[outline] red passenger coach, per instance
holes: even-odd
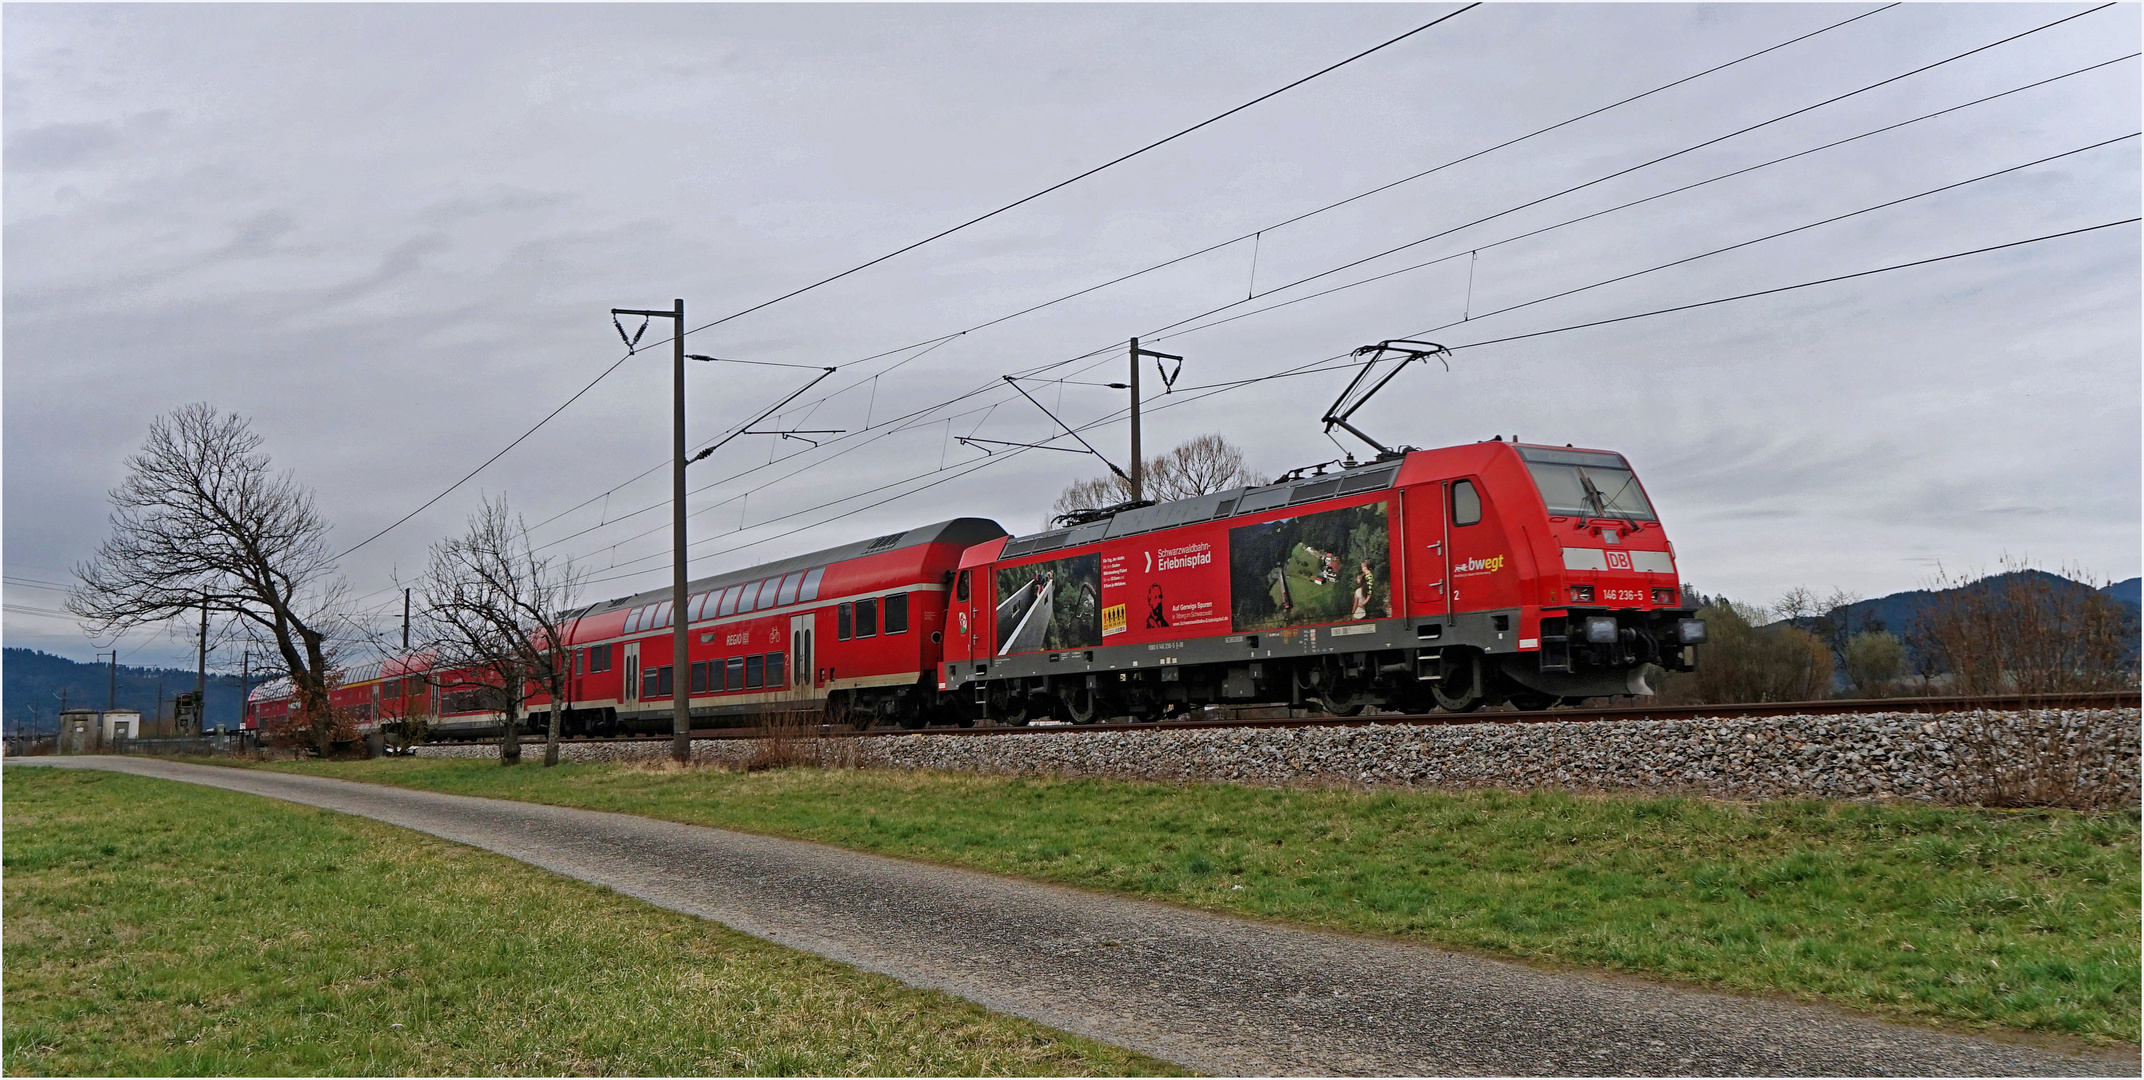
[[[687,692],[696,726],[755,722],[765,713],[824,711],[831,722],[893,721],[916,726],[940,717],[935,671],[942,652],[946,593],[962,553],[974,544],[1006,535],[994,521],[960,518],[689,583],[687,664],[681,678],[673,658],[673,603],[668,589],[597,604],[570,622],[575,661],[569,728],[597,732],[671,728],[674,693]]]
[[[1704,629],[1682,597],[1671,546],[1629,464],[1612,452],[1491,442],[1403,454],[1330,473],[1095,516],[1066,528],[977,546],[963,558],[956,580],[942,687],[1015,724],[1045,715],[1080,723],[1118,714],[1149,718],[1203,704],[1315,700],[1331,713],[1354,714],[1369,706],[1464,711],[1505,700],[1527,709],[1588,697],[1646,693],[1645,664],[1687,671]]]

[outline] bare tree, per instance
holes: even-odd
[[[349,725],[330,705],[337,640],[330,634],[343,593],[312,493],[287,473],[275,473],[247,419],[195,402],[153,420],[141,449],[127,459],[127,478],[112,493],[111,533],[91,559],[74,567],[78,583],[65,603],[99,637],[194,615],[206,604],[212,616],[237,620],[248,634],[279,656],[300,707],[302,733],[317,752],[325,753]]]
[[[2068,693],[2132,688],[2137,685],[2137,622],[2084,571],[2066,567],[2062,576],[2038,570],[2025,560],[2004,556],[2000,573],[1976,579],[1939,570],[1931,589],[1937,594],[1911,630],[1911,642],[1923,657],[1923,666],[1947,674],[1951,692],[1973,695]]]
[[[1262,482],[1246,465],[1243,451],[1217,434],[1204,434],[1147,460],[1144,479],[1146,496],[1160,502],[1197,496]],[[1052,514],[1110,506],[1132,499],[1129,481],[1112,474],[1071,483],[1061,494],[1052,508]]]
[[[501,749],[502,765],[519,762],[519,726],[523,708],[537,687],[551,699],[545,765],[555,765],[571,666],[570,633],[580,576],[570,561],[538,556],[529,541],[526,526],[502,498],[486,501],[471,518],[465,535],[434,544],[420,589],[424,650],[430,654],[432,676],[442,687],[490,699],[504,716]]]

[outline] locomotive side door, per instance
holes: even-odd
[[[1410,599],[1414,614],[1450,614],[1449,561],[1450,528],[1445,509],[1449,501],[1450,481],[1409,488],[1404,492],[1403,507],[1406,517],[1404,534],[1411,548],[1406,555],[1405,572],[1408,576]]]
[[[790,683],[798,697],[809,697],[811,689],[818,683],[813,652],[815,621],[815,613],[807,613],[792,616],[790,622]]]
[[[1518,606],[1517,565],[1512,556],[1514,546],[1489,495],[1487,486],[1477,477],[1450,480],[1446,485],[1447,541],[1450,609],[1474,611]]]

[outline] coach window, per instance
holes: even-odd
[[[734,613],[736,600],[739,590],[735,585],[722,590],[717,604],[715,613],[717,617],[727,616]]]
[[[706,673],[707,692],[711,693],[722,692],[725,688],[724,682],[725,666],[724,661],[720,659],[706,661],[707,675]]]
[[[798,590],[803,576],[800,572],[786,575],[782,578],[776,602],[777,606],[786,606],[797,601]]]
[[[908,593],[887,595],[883,600],[884,608],[884,632],[889,635],[904,633],[908,630]]]
[[[690,692],[695,695],[707,693],[707,662],[692,662],[691,667],[691,677]]]
[[[589,673],[607,672],[611,667],[611,647],[608,643],[591,647],[589,651],[589,658],[588,669]]]
[[[726,662],[725,689],[732,691],[742,689],[745,684],[745,672],[746,668],[744,659],[740,657],[731,657]]]
[[[773,600],[778,584],[778,579],[765,579],[746,589],[747,602],[740,605],[740,610],[758,610],[773,606]]]
[[[782,688],[786,686],[785,662],[786,654],[778,652],[765,654],[765,685],[770,688]]]
[[[970,600],[970,571],[963,569],[958,574],[955,589],[955,600],[964,602]]]
[[[878,600],[872,599],[855,601],[855,620],[854,637],[859,638],[868,638],[878,635]]]
[[[1471,525],[1480,522],[1482,515],[1481,499],[1473,484],[1469,481],[1462,480],[1454,483],[1452,489],[1452,520],[1454,525],[1461,526]]]
[[[759,655],[744,656],[744,685],[747,689],[760,688],[763,684],[763,656]]]
[[[810,570],[805,574],[801,585],[799,597],[800,601],[808,602],[816,600],[819,594],[819,587],[825,571],[824,566]]]
[[[837,606],[837,640],[844,641],[850,640],[853,635],[853,605],[849,603],[842,603]]]

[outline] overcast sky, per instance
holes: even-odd
[[[47,611],[106,531],[107,495],[153,416],[194,399],[250,416],[277,462],[316,489],[340,550],[368,537],[445,488],[625,354],[605,311],[685,300],[695,327],[887,252],[1189,126],[1455,9],[1451,6],[9,5],[4,8],[5,641],[86,659],[101,645]],[[1279,372],[1385,338],[1426,335],[1453,347],[1852,273],[2127,219],[2140,206],[2138,141],[2139,117],[2139,61],[2128,60],[1569,225],[1570,220],[2128,55],[2141,36],[2136,5],[2105,9],[1563,196],[1563,191],[2089,9],[2089,5],[1486,6],[958,235],[687,339],[694,353],[841,369],[770,426],[847,431],[820,445],[746,435],[692,469],[696,576],[964,514],[1031,532],[1065,483],[1100,471],[1093,459],[1042,451],[988,457],[953,436],[1037,442],[1053,429],[997,376],[1052,365],[1031,391],[1076,424],[1121,410],[1125,338],[1187,356],[1177,394],[1149,404],[1147,447],[1218,431],[1268,474],[1338,456],[1316,419],[1349,376],[1338,369],[1206,395],[1182,388]],[[1829,285],[1477,348],[1401,376],[1358,420],[1386,441],[1432,447],[1501,436],[1624,451],[1656,501],[1689,582],[1760,602],[1798,584],[1880,595],[2016,555],[2123,579],[2140,571],[2139,229],[2132,224]],[[394,585],[487,494],[506,493],[544,542],[595,570],[594,600],[668,583],[668,348],[638,354],[480,476],[340,564],[382,626],[400,615]],[[688,410],[698,445],[802,385],[802,370],[694,364]],[[1291,225],[1296,216],[1872,10],[1858,21]],[[1506,308],[2060,154],[2058,160],[1516,310]],[[1238,236],[1219,251],[928,347],[961,330]],[[141,630],[119,642],[126,663],[192,663],[185,639]],[[1205,322],[1352,285],[1210,328],[1173,323],[1234,303]],[[1087,434],[1121,462],[1127,427],[1116,419]],[[1440,232],[1448,234],[1297,287],[1294,281]]]

